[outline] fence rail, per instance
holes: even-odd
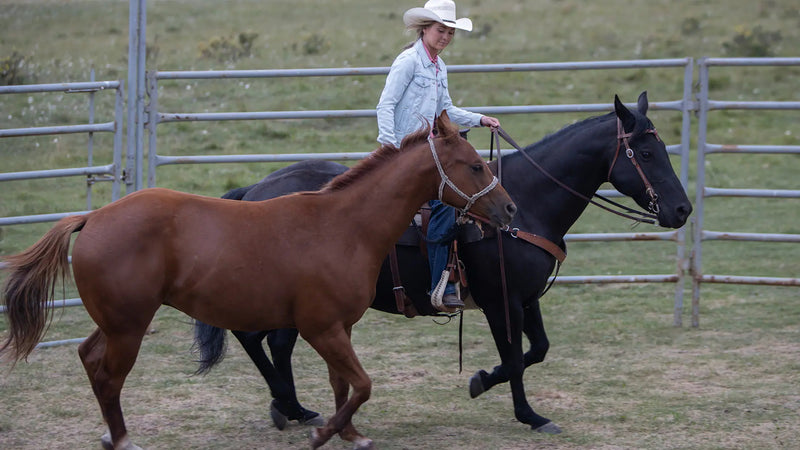
[[[0,138],[10,138],[46,135],[87,134],[87,167],[61,168],[0,173],[0,182],[79,176],[87,177],[87,210],[91,208],[92,187],[95,181],[110,181],[112,185],[111,201],[118,199],[120,195],[120,186],[123,180],[123,170],[121,166],[123,105],[122,81],[91,81],[85,82],[7,86],[0,87],[0,95],[61,92],[74,94],[80,93],[89,95],[88,112],[88,123],[73,125],[49,126],[22,128],[0,129]],[[95,107],[95,93],[112,89],[115,95],[113,122],[94,123]],[[108,164],[94,165],[94,133],[113,133],[112,161]],[[0,226],[50,221],[75,213],[60,213],[55,214],[29,215],[0,218]],[[90,78],[94,78],[93,71]]]
[[[710,99],[708,80],[710,68],[725,66],[800,66],[800,58],[704,58],[695,63],[690,57],[681,59],[449,66],[450,73],[498,73],[528,71],[608,70],[638,68],[653,70],[683,68],[682,76],[676,78],[676,83],[682,83],[682,98],[650,103],[651,110],[675,111],[682,116],[680,143],[667,147],[670,154],[680,157],[679,177],[685,189],[688,185],[690,130],[693,114],[697,112],[698,134],[696,197],[692,250],[693,258],[687,257],[685,228],[668,232],[568,234],[565,238],[569,242],[606,241],[667,241],[675,243],[677,264],[673,273],[641,275],[558,276],[557,284],[642,283],[675,283],[674,325],[682,325],[683,291],[687,272],[691,274],[692,294],[692,325],[698,326],[700,283],[762,284],[800,287],[799,279],[737,275],[702,274],[703,241],[725,240],[751,242],[799,243],[800,235],[707,230],[703,228],[705,200],[714,197],[800,198],[800,190],[722,188],[705,185],[705,156],[712,154],[764,154],[791,155],[800,153],[800,146],[715,144],[706,140],[710,112],[718,110],[800,110],[800,101],[750,102]],[[87,133],[114,132],[114,161],[108,165],[61,169],[52,169],[0,174],[0,181],[57,177],[107,175],[113,177],[114,191],[112,200],[118,198],[121,184],[125,182],[129,192],[141,188],[145,152],[148,157],[148,186],[155,186],[158,167],[166,165],[189,164],[263,162],[291,162],[306,159],[355,160],[366,157],[369,152],[328,153],[310,154],[305,153],[177,156],[159,155],[157,146],[158,126],[185,121],[312,119],[375,117],[375,109],[303,111],[274,111],[207,113],[160,111],[158,103],[158,83],[162,80],[179,80],[386,75],[389,67],[223,71],[153,71],[146,74],[138,69],[130,71],[128,111],[128,146],[125,171],[121,167],[121,135],[123,115],[122,82],[99,82],[0,87],[0,94],[39,92],[95,92],[113,89],[117,96],[114,121],[73,126],[26,128],[0,130],[0,138],[62,133]],[[468,109],[485,114],[545,114],[610,111],[612,104],[561,104],[557,105],[481,106]],[[65,216],[88,212],[76,211],[16,217],[0,217],[0,226],[53,221]],[[79,306],[80,299],[57,300],[57,306]],[[699,93],[693,90],[695,67],[699,73]],[[622,196],[614,190],[599,192],[606,196]],[[146,152],[144,142],[144,129],[148,131]],[[57,343],[77,342],[81,339],[68,339]],[[479,150],[485,157],[489,150]]]
[[[752,111],[773,110],[781,111],[800,110],[800,102],[792,101],[735,101],[713,100],[710,96],[710,70],[715,67],[753,67],[800,66],[800,58],[702,58],[697,63],[699,73],[698,116],[698,134],[696,196],[693,241],[693,257],[691,262],[692,284],[692,326],[699,326],[699,313],[700,291],[701,283],[720,283],[789,286],[800,286],[800,278],[709,274],[703,274],[703,242],[713,240],[720,241],[724,240],[735,241],[796,243],[800,242],[800,235],[794,234],[746,233],[733,231],[712,231],[704,228],[706,198],[716,197],[767,198],[792,199],[800,198],[800,190],[782,189],[760,189],[720,188],[708,186],[706,180],[706,157],[711,154],[729,155],[734,154],[774,154],[785,155],[800,154],[800,146],[730,145],[712,144],[707,141],[708,124],[713,110],[748,110]]]
[[[146,123],[142,124],[148,131],[148,187],[157,186],[157,168],[163,165],[182,164],[281,161],[298,161],[309,159],[353,160],[363,157],[368,153],[322,154],[290,153],[278,155],[194,155],[176,157],[158,154],[157,135],[158,125],[184,121],[212,121],[347,118],[376,117],[376,110],[257,111],[253,112],[227,112],[217,113],[167,112],[161,111],[158,100],[159,80],[200,80],[223,79],[386,75],[389,67],[366,67],[361,68],[334,68],[312,69],[149,72],[147,76],[148,113]],[[682,69],[682,75],[676,78],[676,83],[681,83],[682,99],[650,103],[651,110],[677,111],[682,114],[681,142],[668,148],[669,153],[679,156],[681,162],[679,178],[685,189],[688,184],[690,114],[693,109],[692,95],[693,61],[690,57],[674,59],[550,63],[469,65],[455,65],[447,67],[450,73],[493,73],[592,70],[612,70],[638,68],[657,69]],[[645,275],[610,277],[602,275],[559,277],[555,283],[633,283],[659,281],[675,283],[674,325],[682,325],[684,275],[689,263],[685,256],[685,228],[670,233],[632,234],[622,233],[569,234],[564,238],[569,241],[624,241],[669,240],[675,242],[678,264],[674,266],[675,273],[663,275]],[[483,114],[529,114],[613,111],[613,104],[560,104],[556,105],[483,106],[466,109]],[[613,190],[610,196],[621,196]],[[482,149],[481,154],[485,155],[489,152]]]

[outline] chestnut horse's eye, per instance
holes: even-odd
[[[479,173],[483,171],[483,166],[479,164],[474,164],[476,165],[471,166],[471,170],[475,173]]]

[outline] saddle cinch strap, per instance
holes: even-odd
[[[393,285],[393,291],[398,311],[404,314],[408,318],[412,318],[418,315],[418,313],[411,300],[406,294],[400,277],[396,246],[393,246],[389,255],[390,269],[392,275]]]

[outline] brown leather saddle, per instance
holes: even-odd
[[[469,288],[464,264],[458,257],[458,242],[469,243],[496,236],[497,232],[494,228],[484,229],[479,223],[471,222],[462,226],[457,238],[452,242],[446,268],[450,274],[449,281],[459,286],[461,299],[466,299],[470,298]],[[412,246],[417,246],[427,259],[427,247],[425,238],[431,213],[430,208],[422,206],[415,218],[395,245]],[[419,315],[412,301],[406,294],[401,280],[399,265],[395,246],[389,254],[389,260],[393,283],[393,290],[398,311],[410,318]],[[560,265],[566,259],[566,246],[563,240],[558,244],[538,235],[516,229],[506,230],[513,236],[541,248],[554,256]],[[471,302],[467,302],[468,308]]]

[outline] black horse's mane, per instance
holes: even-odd
[[[565,126],[557,131],[547,135],[539,141],[532,144],[525,148],[526,151],[535,151],[550,146],[553,142],[561,143],[579,131],[584,133],[585,129],[608,121],[610,118],[615,117],[615,113],[611,112],[603,115],[589,117],[585,119]]]
[[[549,146],[555,141],[560,144],[578,132],[584,133],[587,128],[602,124],[617,117],[613,111],[606,114],[590,117],[585,119],[565,126],[559,130],[548,135],[539,141],[532,144],[525,148],[526,151],[536,151]],[[632,131],[637,134],[648,127],[652,127],[652,122],[644,116],[644,120],[637,120],[636,128]],[[638,118],[643,117],[635,110],[630,111]]]

